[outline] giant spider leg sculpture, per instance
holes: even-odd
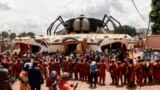
[[[80,17],[74,18],[72,18],[66,21],[63,20],[61,16],[60,16],[53,22],[51,24],[47,30],[47,35],[51,35],[52,33],[52,29],[56,22],[58,21],[61,23],[57,23],[59,24],[55,27],[54,34],[54,35],[57,34],[56,32],[59,26],[62,25],[63,25],[64,29],[63,30],[60,34],[62,34],[62,32],[66,34],[66,33],[70,33],[74,32],[79,33],[85,33],[82,31],[85,31],[87,32],[86,33],[92,32],[97,33],[100,29],[101,31],[101,33],[107,33],[104,28],[106,27],[108,31],[109,30],[110,30],[108,26],[109,22],[111,22],[111,23],[114,28],[114,33],[117,33],[119,29],[122,29],[122,27],[119,21],[114,18],[111,16],[109,16],[105,14],[102,20],[101,20],[94,18],[87,18],[83,15],[80,15]],[[116,24],[118,23],[120,28],[119,27],[118,29]],[[83,30],[84,28],[85,27],[86,30],[85,30]],[[78,30],[77,28],[76,26],[78,26]]]
[[[54,25],[57,21],[61,21],[60,22],[57,26],[54,32],[55,33],[58,27],[62,24],[64,27],[65,25],[65,24],[61,16],[59,16],[55,21],[51,23],[51,24],[47,30],[47,35],[51,35],[51,31]]]
[[[109,16],[105,14],[102,20],[102,21],[104,25],[105,26],[106,26],[109,31],[108,24],[110,22],[111,22],[114,28],[114,33],[117,33],[118,29],[116,23],[115,25],[114,21],[118,23],[120,27],[120,28],[123,32],[122,24],[121,26],[120,22],[113,17],[111,16]],[[105,23],[105,20],[107,17],[107,21]]]

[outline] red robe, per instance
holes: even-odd
[[[13,62],[13,77],[16,78],[16,62]]]
[[[127,64],[126,63],[122,63],[121,65],[122,69],[122,75],[126,75],[127,71],[126,73],[127,69]]]
[[[84,73],[85,69],[84,68],[85,66],[83,62],[80,64],[79,65],[80,69],[79,73],[80,71],[80,79],[84,80]]]
[[[53,62],[50,62],[49,65],[49,69],[48,67],[49,71],[49,75],[50,75],[53,69]]]
[[[116,76],[120,77],[121,75],[122,77],[122,65],[120,64],[118,65],[116,65],[116,71],[115,69]]]
[[[63,61],[62,64],[62,72],[68,72],[68,62],[67,61]]]
[[[148,70],[149,71],[148,74],[149,76],[153,76],[154,74],[154,68],[153,63],[149,63]]]
[[[107,59],[106,62],[106,67],[107,71],[109,71],[110,63],[109,59]]]
[[[16,78],[18,78],[20,73],[21,73],[21,69],[22,71],[21,66],[21,65],[20,61],[17,61],[16,66]]]
[[[154,64],[154,77],[153,75],[154,79],[154,80],[158,80],[158,73],[159,67],[158,69],[159,65],[157,64],[158,63]]]
[[[128,81],[133,82],[135,82],[135,68],[134,64],[130,64],[129,67],[129,71],[130,73],[129,78],[130,80]]]
[[[157,75],[158,73],[157,79],[158,77],[158,81],[160,84],[160,63],[158,63],[158,72]]]
[[[41,63],[42,64],[38,64],[39,69],[43,72],[43,64]]]
[[[111,77],[115,77],[116,75],[116,64],[111,64],[109,70],[111,74]]]
[[[90,73],[90,66],[88,62],[85,62],[84,65],[84,76],[85,78],[83,79],[87,80],[87,77]]]
[[[41,65],[43,65],[43,72],[45,76],[46,79],[48,75],[47,68],[47,64],[45,62]]]
[[[100,71],[99,73],[100,68],[100,64],[99,61],[96,65],[98,70],[97,75],[98,78],[100,75]]]
[[[60,77],[60,64],[61,63],[57,62],[55,64],[55,70]]]
[[[78,79],[78,74],[80,70],[80,66],[78,62],[76,62],[74,66],[74,69],[75,79]]]
[[[105,78],[106,74],[106,65],[103,63],[101,63],[99,69],[100,73],[100,77],[103,78]]]
[[[74,63],[71,61],[68,63],[68,66],[69,72],[73,72]]]
[[[142,84],[142,81],[144,76],[143,75],[143,70],[141,62],[140,64],[139,62],[136,66],[136,73],[137,79],[138,83],[137,81],[138,84]]]

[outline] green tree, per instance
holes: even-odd
[[[26,37],[27,35],[27,33],[25,32],[23,32],[19,34],[18,37]]]
[[[27,35],[27,36],[34,37],[36,35],[32,32],[28,32]]]
[[[149,18],[150,16],[150,21],[153,23],[152,28],[152,34],[160,34],[160,0],[152,0],[151,6],[152,8],[150,12]]]
[[[134,36],[136,35],[136,28],[132,26],[128,25],[124,25],[123,24],[122,29],[119,25],[117,33],[120,34],[127,34],[133,37]]]
[[[15,37],[16,39],[16,34],[15,33],[11,33],[10,35],[10,39],[13,40]]]
[[[9,36],[8,32],[4,31],[2,33],[3,38],[8,38]]]

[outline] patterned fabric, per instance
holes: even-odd
[[[29,79],[28,81],[28,73],[26,71],[22,71],[20,74],[19,78],[22,83],[28,83]]]
[[[97,68],[96,65],[90,65],[90,72],[92,73],[96,73],[97,72]]]

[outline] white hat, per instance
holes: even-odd
[[[96,63],[97,62],[93,61],[92,60],[91,65],[95,65]]]
[[[56,77],[57,73],[57,72],[53,70],[51,73],[50,77],[51,75],[51,79],[52,78]]]
[[[61,78],[64,79],[69,77],[69,73],[65,72],[63,74],[62,72]]]

